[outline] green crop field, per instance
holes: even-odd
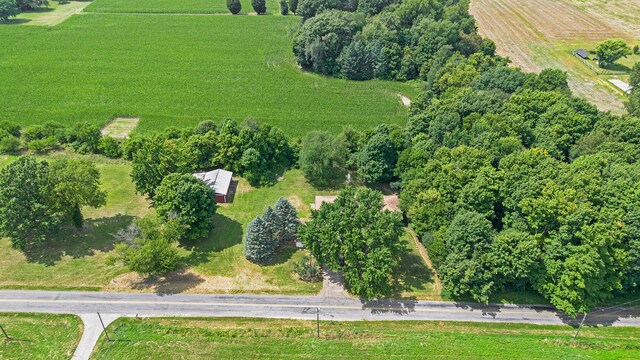
[[[640,333],[634,328],[585,328],[577,342],[570,343],[575,329],[569,326],[551,326],[442,322],[380,322],[321,322],[321,338],[315,338],[315,321],[258,319],[154,318],[150,319],[119,319],[110,326],[110,333],[116,342],[106,342],[104,336],[98,343],[93,359],[138,359],[165,358],[169,359],[236,358],[240,353],[243,359],[301,358],[308,359],[415,359],[434,358],[459,359],[464,358],[503,359],[562,359],[585,358],[610,359],[631,359],[640,357]]]
[[[70,359],[80,339],[83,327],[80,319],[75,315],[24,314],[0,313],[0,324],[12,339],[8,340],[0,333],[0,359],[14,359],[45,360]]]
[[[413,85],[379,81],[357,82],[323,77],[301,71],[295,64],[291,50],[290,28],[300,21],[296,16],[267,16],[113,14],[82,13],[71,17],[57,26],[46,27],[11,24],[0,26],[0,38],[8,39],[0,49],[0,120],[11,120],[23,125],[53,121],[69,125],[82,120],[103,125],[116,116],[140,117],[139,131],[154,130],[169,126],[192,126],[204,119],[220,120],[229,117],[240,121],[251,118],[278,126],[291,136],[301,137],[310,130],[319,129],[337,132],[346,124],[360,129],[373,127],[381,123],[403,124],[406,120],[407,111],[398,94],[414,97],[417,91]]]
[[[229,13],[225,0],[197,0],[187,1],[165,0],[138,0],[134,1],[126,0],[96,0],[84,11],[91,12],[114,13],[187,13],[210,14],[222,14]],[[267,0],[267,14],[279,14],[279,6],[277,0]],[[251,1],[247,0],[242,0],[242,13],[254,12],[251,6]]]

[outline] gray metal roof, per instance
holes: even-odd
[[[588,59],[589,58],[589,54],[586,50],[582,49],[579,49],[574,52],[578,55],[578,56],[584,59]]]
[[[232,178],[233,173],[222,169],[218,169],[207,172],[192,174],[197,178],[205,182],[209,186],[213,189],[216,195],[227,195],[231,184]]]

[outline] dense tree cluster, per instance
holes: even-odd
[[[131,160],[133,165],[132,178],[138,192],[154,198],[155,190],[166,176],[172,173],[188,173],[215,168],[223,168],[241,174],[253,185],[267,185],[275,182],[278,174],[296,163],[296,153],[282,131],[269,125],[259,125],[251,120],[241,126],[232,120],[225,120],[219,128],[212,122],[206,121],[200,124],[194,129],[185,129],[167,128],[164,132],[135,136],[124,143],[122,156]]]
[[[80,209],[85,206],[100,207],[106,203],[106,194],[98,188],[100,175],[94,164],[84,159],[60,159],[49,162],[39,161],[31,157],[22,156],[0,170],[0,236],[11,238],[13,247],[20,249],[36,246],[50,239],[61,226],[72,224],[79,229],[84,224]]]
[[[353,80],[382,79],[408,80],[415,79],[427,80],[435,75],[446,60],[455,53],[465,58],[475,53],[493,54],[496,46],[489,40],[483,40],[477,33],[474,19],[468,13],[469,0],[408,0],[404,1],[384,0],[351,1],[347,0],[300,0],[296,14],[302,16],[305,22],[295,35],[293,49],[296,60],[302,67],[325,75],[340,76]]]
[[[454,54],[445,61],[436,76],[427,84],[422,101],[416,104],[405,134],[410,144],[399,156],[395,173],[402,181],[401,205],[415,230],[423,239],[448,291],[457,296],[487,301],[492,293],[505,289],[533,289],[548,298],[554,305],[572,315],[586,311],[616,294],[638,287],[639,240],[637,230],[640,224],[637,210],[640,205],[640,118],[603,113],[584,100],[572,96],[568,88],[565,74],[556,70],[546,70],[539,74],[524,74],[518,69],[506,67],[502,59],[481,54],[465,57]]]
[[[0,123],[0,153],[17,153],[23,150],[28,150],[40,154],[55,150],[66,149],[82,154],[103,154],[108,157],[117,158],[121,156],[121,142],[117,139],[107,136],[103,137],[99,127],[87,122],[78,122],[68,129],[59,123],[49,122],[39,125],[33,125],[23,128],[10,122],[4,121]]]
[[[48,0],[0,0],[0,22],[6,22],[10,17],[14,17],[23,11],[35,10],[49,6]],[[60,2],[63,0],[57,0]]]
[[[312,220],[300,227],[299,236],[305,246],[318,261],[334,271],[342,271],[347,287],[353,294],[366,298],[374,298],[392,294],[394,290],[393,276],[396,272],[400,250],[399,239],[402,232],[402,220],[399,214],[383,210],[383,199],[381,193],[367,188],[346,187],[333,203],[324,203],[319,209],[312,212]]]
[[[261,216],[258,216],[248,224],[245,236],[244,253],[245,257],[250,261],[257,264],[265,265],[273,261],[277,251],[279,248],[296,239],[299,225],[300,223],[296,208],[285,198],[281,197],[277,201],[274,207],[268,207]]]

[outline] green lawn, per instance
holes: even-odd
[[[63,359],[70,359],[80,339],[83,328],[81,320],[75,315],[25,314],[0,313],[0,324],[13,340],[8,340],[0,333],[0,359],[44,359],[48,360]]]
[[[321,322],[321,339],[315,338],[315,322],[309,321],[239,318],[154,318],[150,319],[119,319],[110,326],[110,335],[117,340],[109,343],[103,338],[99,341],[93,359],[168,359],[237,358],[240,353],[243,359],[301,358],[310,359],[415,359],[434,358],[459,359],[463,358],[520,359],[565,359],[586,358],[609,359],[637,359],[640,355],[640,332],[635,328],[585,328],[576,344],[569,341],[576,330],[569,326],[551,326],[442,322],[394,322]]]
[[[116,13],[186,13],[209,14],[225,14],[229,13],[226,4],[226,0],[193,0],[189,1],[179,0],[138,0],[134,1],[126,0],[96,0],[84,11],[89,12]],[[279,6],[277,0],[267,0],[267,14],[279,14]],[[242,0],[242,13],[253,12],[250,0]]]
[[[24,26],[12,24],[0,26],[0,38],[7,40],[0,49],[0,97],[2,101],[0,120],[11,120],[24,125],[54,121],[69,125],[79,121],[89,121],[103,125],[116,116],[141,117],[137,131],[155,130],[168,126],[192,126],[204,119],[220,120],[230,117],[240,121],[251,118],[278,126],[289,135],[301,137],[310,130],[321,129],[337,132],[347,124],[359,129],[371,128],[381,123],[404,124],[408,115],[397,94],[414,97],[417,92],[414,86],[402,83],[378,81],[358,82],[323,77],[301,71],[295,64],[291,50],[290,28],[300,20],[296,17],[270,16],[222,16],[82,13],[71,17],[55,27]]]
[[[293,270],[295,262],[304,256],[306,252],[292,247],[281,249],[273,264],[265,266],[252,264],[244,258],[242,240],[246,225],[282,196],[288,198],[298,209],[302,218],[310,217],[310,205],[316,195],[331,195],[337,191],[317,191],[307,182],[300,170],[290,170],[272,187],[253,188],[243,179],[239,180],[232,203],[220,205],[214,219],[215,227],[208,237],[196,243],[183,243],[180,250],[186,261],[185,269],[165,277],[143,279],[120,265],[107,265],[106,259],[114,244],[113,234],[136,218],[150,213],[149,204],[143,197],[137,195],[129,177],[131,169],[127,162],[91,156],[101,172],[102,187],[107,193],[107,206],[96,209],[87,208],[83,210],[86,220],[85,227],[80,231],[65,228],[52,244],[25,253],[11,248],[9,239],[0,239],[0,288],[29,288],[33,289],[131,291],[170,293],[184,292],[211,293],[316,294],[321,288],[321,283],[309,283],[299,280]],[[420,299],[440,299],[432,271],[424,264],[413,241],[408,234],[402,237],[402,245],[406,249],[400,262],[399,291],[402,296]],[[0,156],[0,167],[16,157]],[[77,156],[63,152],[44,157]]]
[[[109,283],[111,279],[127,271],[121,266],[110,266],[105,263],[106,254],[113,248],[113,234],[130,223],[134,218],[148,213],[148,202],[143,198],[135,194],[134,187],[129,178],[130,164],[92,156],[101,173],[102,188],[107,191],[107,206],[97,209],[84,209],[85,227],[79,232],[69,229],[64,230],[51,245],[24,253],[11,248],[9,239],[0,239],[0,288],[25,288],[67,290],[71,289],[88,290],[98,290]],[[0,157],[0,166],[14,158]]]

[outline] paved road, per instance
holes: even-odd
[[[507,322],[541,324],[575,324],[576,321],[551,308],[542,306],[496,305],[484,305],[444,302],[418,301],[408,300],[365,302],[351,298],[333,298],[318,296],[214,295],[179,294],[173,295],[121,293],[84,292],[13,291],[0,291],[0,312],[34,312],[87,314],[99,312],[103,314],[118,314],[124,316],[228,316],[310,319],[316,320],[316,309],[319,309],[321,319],[346,321],[359,320],[430,320],[486,322]],[[592,324],[623,326],[640,326],[640,309],[631,308],[610,308],[592,312],[587,318],[586,324]]]

